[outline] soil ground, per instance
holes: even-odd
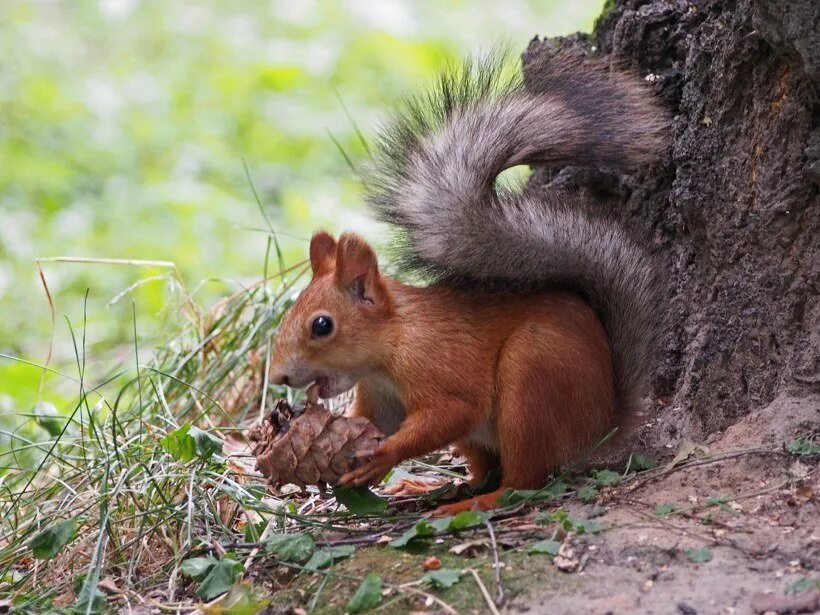
[[[788,453],[781,444],[820,427],[820,399],[782,399],[752,414],[698,448],[686,443],[670,444],[668,464],[599,490],[599,495],[587,504],[573,498],[560,504],[570,516],[609,524],[610,529],[592,534],[565,533],[554,524],[538,524],[538,514],[558,508],[554,505],[491,521],[498,544],[494,550],[486,528],[422,543],[414,550],[398,550],[382,545],[359,548],[355,556],[334,566],[332,577],[280,576],[261,570],[254,576],[274,590],[270,613],[300,612],[309,606],[319,585],[324,582],[315,613],[342,613],[357,584],[344,576],[360,578],[374,571],[396,586],[410,582],[404,589],[386,590],[378,612],[488,613],[501,588],[505,598],[497,610],[502,613],[601,614],[724,614],[820,612],[820,473],[817,455],[800,456]],[[425,559],[436,555],[445,567],[464,570],[460,581],[450,589],[438,590],[414,582],[422,576]],[[563,543],[560,557],[527,553],[533,542],[553,537]],[[671,468],[670,459],[688,451],[688,459]],[[656,507],[672,503],[677,510],[664,516]],[[494,568],[496,553],[500,563],[498,580]],[[471,570],[475,570],[486,592],[485,596]],[[695,562],[699,555],[710,561]]]

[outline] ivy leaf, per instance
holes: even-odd
[[[385,511],[387,507],[387,501],[373,493],[370,489],[364,486],[358,487],[344,487],[338,486],[333,488],[333,494],[339,502],[345,506],[351,513],[359,515],[381,513]]]
[[[209,459],[213,454],[222,451],[222,441],[217,437],[206,431],[201,430],[195,426],[190,426],[188,433],[189,437],[192,437],[194,441],[194,449],[197,456],[204,460]]]
[[[631,455],[626,471],[628,472],[632,470],[639,471],[644,471],[653,469],[659,466],[658,462],[639,453],[635,453]]]
[[[211,600],[217,596],[226,592],[231,589],[238,578],[244,571],[244,567],[242,563],[228,556],[227,556],[212,566],[210,570],[200,584],[195,593],[206,600]]]
[[[712,557],[711,551],[706,547],[700,548],[690,548],[685,551],[685,553],[690,560],[694,563],[705,563],[711,561]]]
[[[390,546],[396,548],[405,546],[413,539],[427,537],[434,535],[437,530],[428,520],[423,519],[407,530],[399,537],[393,540],[389,544]]]
[[[593,479],[598,486],[609,486],[617,484],[622,476],[618,473],[610,470],[602,470],[595,472],[594,479]]]
[[[585,502],[589,502],[595,498],[598,494],[598,490],[594,487],[590,486],[586,486],[578,490],[577,494],[580,499]]]
[[[184,560],[181,564],[180,569],[183,575],[198,581],[203,580],[214,565],[218,563],[217,559],[210,555],[207,556],[191,558]]]
[[[191,423],[184,423],[184,424],[168,433],[168,434],[159,440],[160,445],[173,457],[177,460],[185,462],[192,461],[196,455],[196,440],[188,434],[191,428]]]
[[[382,583],[381,577],[375,573],[369,573],[346,606],[346,610],[350,613],[356,613],[370,609],[378,605],[381,601]]]
[[[48,560],[53,558],[69,543],[76,537],[76,519],[72,518],[60,522],[45,530],[37,535],[30,541],[29,545],[35,558],[43,560]]]
[[[352,545],[340,545],[340,546],[325,548],[315,552],[305,566],[305,570],[310,571],[314,571],[328,566],[336,560],[342,559],[350,556],[355,553],[355,547]]]
[[[554,540],[550,540],[548,539],[535,543],[528,548],[528,553],[535,554],[546,554],[552,556],[558,555],[560,547],[560,543]]]
[[[445,589],[453,586],[460,580],[461,570],[446,568],[442,568],[437,570],[427,572],[422,578],[422,580],[429,582],[435,587],[441,589]]]
[[[672,503],[666,503],[664,504],[660,504],[655,507],[655,514],[659,516],[667,516],[676,510],[676,504]]]
[[[293,533],[289,534],[275,534],[270,536],[266,543],[266,551],[277,556],[281,561],[301,564],[306,562],[314,552],[315,546],[313,538],[309,534],[303,533]]]

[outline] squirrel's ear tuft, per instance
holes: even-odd
[[[372,305],[377,303],[383,298],[384,290],[378,268],[377,258],[373,248],[363,239],[354,233],[344,233],[339,240],[336,258],[336,279],[339,286],[351,293],[354,298]]]
[[[314,276],[322,275],[332,270],[335,263],[337,247],[337,243],[333,237],[328,233],[324,231],[318,231],[312,236],[309,253],[312,270]]]

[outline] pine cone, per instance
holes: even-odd
[[[275,488],[290,483],[303,487],[310,485],[337,484],[342,475],[362,464],[356,454],[375,449],[384,436],[373,423],[362,417],[333,416],[323,405],[309,403],[292,406],[283,398],[275,403],[273,411],[258,425],[249,430],[247,437],[253,446],[253,453],[257,460],[257,468]]]

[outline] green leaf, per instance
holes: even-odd
[[[461,511],[451,518],[446,529],[457,531],[484,524],[488,520],[492,517],[492,513],[485,511],[478,511],[471,510],[467,511]]]
[[[533,520],[535,524],[542,525],[547,525],[552,524],[555,520],[552,515],[548,512],[540,512],[535,516]]]
[[[594,479],[593,479],[598,486],[609,486],[617,484],[622,476],[618,473],[610,470],[601,470],[594,473]]]
[[[695,563],[703,563],[711,561],[712,557],[711,551],[706,547],[700,548],[690,548],[685,551],[685,553],[690,560]]]
[[[736,511],[732,510],[732,509],[728,504],[729,498],[722,496],[711,496],[707,498],[706,503],[707,507],[715,506],[719,506],[720,509],[733,515],[737,515]]]
[[[250,583],[244,582],[233,585],[225,596],[208,606],[201,609],[207,615],[254,615],[265,611],[262,610],[271,603],[271,599],[259,597]]]
[[[289,534],[275,534],[270,536],[266,543],[266,551],[277,556],[282,561],[301,564],[307,561],[313,553],[315,548],[314,540],[309,534],[303,533],[293,533]]]
[[[595,498],[598,494],[598,490],[594,487],[590,486],[586,486],[578,490],[577,494],[580,499],[585,502],[589,502]]]
[[[638,471],[644,471],[653,469],[659,466],[658,462],[639,453],[635,453],[631,455],[626,472],[633,470]]]
[[[226,556],[212,567],[200,584],[195,593],[206,600],[211,600],[217,596],[230,590],[239,577],[245,571],[242,563],[228,556]]]
[[[655,507],[655,514],[659,516],[667,516],[676,510],[677,510],[676,503],[666,503],[664,504],[660,504]]]
[[[77,599],[72,609],[74,613],[83,614],[91,613],[96,614],[107,612],[107,598],[105,594],[98,590],[95,583],[93,587],[89,584],[84,583],[77,596]]]
[[[381,577],[375,573],[369,573],[346,606],[346,610],[350,613],[356,613],[374,608],[381,602],[382,582]]]
[[[525,501],[538,499],[544,494],[539,490],[518,490],[508,489],[498,498],[498,504],[503,507],[513,505]]]
[[[184,424],[168,433],[168,434],[159,440],[160,445],[173,457],[179,461],[188,462],[193,460],[196,455],[196,440],[188,434],[191,427],[190,423],[184,423]]]
[[[399,537],[393,540],[389,544],[390,546],[396,548],[405,546],[413,539],[427,537],[434,535],[437,530],[428,520],[423,519],[407,530]]]
[[[204,460],[208,459],[215,453],[221,452],[222,448],[222,441],[217,437],[206,431],[201,430],[195,426],[191,426],[188,433],[189,437],[193,438],[195,445],[195,452],[197,456]]]
[[[334,547],[324,548],[315,552],[305,565],[305,570],[310,571],[314,571],[328,566],[336,560],[342,559],[350,556],[355,553],[355,547],[351,545],[342,545]]]
[[[728,502],[728,498],[725,496],[711,496],[707,498],[706,503],[707,506],[717,506],[724,505]]]
[[[792,595],[802,593],[815,588],[820,589],[820,579],[815,580],[803,577],[801,577],[788,585],[783,592],[787,595]]]
[[[557,509],[552,515],[553,520],[563,527],[567,531],[572,531],[574,526],[574,522],[567,512],[561,509]]]
[[[594,534],[605,530],[611,527],[609,523],[602,521],[597,521],[589,519],[577,519],[572,517],[564,510],[558,508],[551,516],[552,520],[560,524],[566,532],[573,531],[579,534]],[[540,522],[540,516],[536,518],[536,522]]]
[[[344,487],[338,486],[333,488],[333,494],[336,498],[338,502],[342,503],[351,513],[360,515],[381,513],[385,511],[387,507],[387,501],[379,497],[368,488],[364,486],[358,487]]]
[[[446,568],[442,568],[437,570],[427,572],[422,578],[423,580],[427,581],[437,588],[444,589],[451,587],[459,581],[461,574],[461,570]]]
[[[537,542],[530,546],[527,553],[536,554],[546,554],[551,556],[555,556],[558,554],[560,547],[560,543],[554,540],[548,540],[550,539]]]
[[[820,445],[814,444],[813,440],[808,436],[802,436],[797,438],[786,446],[787,451],[794,455],[802,456],[806,456],[820,454]]]
[[[210,555],[209,556],[190,558],[181,562],[180,570],[184,576],[200,581],[205,578],[213,566],[218,563],[217,559]]]
[[[215,436],[188,423],[184,424],[170,432],[159,441],[161,446],[173,457],[180,461],[189,462],[197,457],[206,460],[222,449],[222,442]]]
[[[568,489],[567,483],[560,481],[555,481],[547,486],[544,490],[545,493],[554,498],[564,494]]]
[[[69,543],[76,537],[76,519],[72,518],[60,522],[45,530],[37,535],[30,541],[29,545],[35,558],[43,560],[48,560],[53,558]]]
[[[55,437],[59,436],[62,432],[65,424],[65,417],[61,417],[54,404],[47,402],[39,402],[34,406],[33,413],[36,417],[36,421],[41,427],[47,431],[50,436]]]
[[[604,521],[600,521],[581,519],[572,519],[574,530],[579,534],[594,534],[611,528],[610,524]]]

